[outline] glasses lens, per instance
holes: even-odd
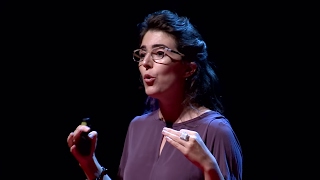
[[[138,49],[139,50],[135,50],[133,54],[133,57],[134,61],[138,62],[142,60],[144,56],[145,55],[141,53],[143,53],[143,51]]]
[[[162,47],[158,47],[160,48],[156,48],[152,50],[152,58],[156,61],[158,62],[162,60],[165,54],[165,49]]]
[[[163,60],[165,59],[163,59],[165,55],[166,48],[162,47],[158,47],[153,49],[152,50],[150,54],[152,58],[155,62],[164,63],[163,61],[170,60],[170,59]],[[147,51],[140,49],[138,49],[133,52],[133,60],[137,62],[142,62],[145,57],[147,53]]]

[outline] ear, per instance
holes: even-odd
[[[184,77],[187,78],[193,75],[194,73],[197,69],[197,64],[194,62],[188,62],[190,63],[186,63],[186,67],[187,65]]]

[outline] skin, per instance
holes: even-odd
[[[147,53],[143,61],[139,63],[139,70],[143,78],[144,74],[148,74],[155,77],[155,81],[150,86],[143,80],[146,94],[162,101],[167,101],[172,98],[174,98],[181,101],[183,97],[182,91],[183,93],[184,84],[186,76],[185,73],[186,65],[182,63],[180,55],[170,52],[165,52],[170,56],[164,56],[163,60],[164,59],[169,62],[171,61],[171,58],[178,61],[167,64],[163,64],[155,63],[152,59],[150,53]],[[177,51],[175,41],[170,36],[165,33],[161,31],[148,31],[145,35],[143,39],[140,47],[150,52],[155,44],[163,44],[169,48]]]
[[[155,63],[152,59],[150,53],[147,53],[143,61],[138,64],[138,65],[142,78],[147,74],[153,77],[151,80],[148,78],[143,80],[146,95],[159,99],[160,111],[160,115],[167,121],[177,122],[186,121],[196,117],[208,111],[208,109],[204,107],[198,107],[198,111],[185,108],[181,104],[184,98],[184,93],[185,79],[193,74],[196,69],[196,64],[193,62],[181,62],[182,58],[180,55],[170,52],[166,52],[168,56],[164,56],[171,63],[163,64]],[[161,152],[164,143],[168,142],[180,151],[193,163],[201,169],[204,173],[206,180],[213,180],[224,179],[217,164],[216,160],[207,148],[197,132],[184,129],[178,131],[168,128],[164,128],[162,132],[163,137],[163,142],[159,152]],[[91,154],[88,156],[83,156],[77,152],[76,143],[79,141],[81,132],[88,132],[90,128],[83,125],[79,125],[74,132],[70,133],[67,139],[67,142],[71,152],[78,162],[89,180],[94,180],[101,172],[101,167],[94,154],[97,141],[97,132],[93,131],[88,135],[92,141]],[[161,44],[173,50],[177,51],[177,45],[175,39],[164,32],[151,30],[146,33],[142,41],[140,48],[150,52],[153,47],[158,44]],[[187,132],[190,136],[189,141],[180,140],[181,131]],[[103,179],[110,179],[106,174]]]
[[[145,80],[143,81],[146,94],[150,96],[159,100],[161,112],[164,119],[173,121],[176,121],[179,117],[184,108],[180,105],[184,98],[184,93],[185,79],[193,74],[196,68],[196,64],[192,62],[187,63],[183,63],[180,55],[170,52],[165,52],[169,55],[164,57],[167,62],[171,62],[171,57],[174,61],[168,64],[163,64],[155,63],[152,59],[150,53],[147,53],[143,61],[139,63],[139,70],[143,78],[147,73],[155,78],[154,83],[150,84],[146,83]],[[142,41],[140,48],[145,49],[150,52],[154,45],[158,44],[162,44],[167,47],[173,50],[177,51],[177,46],[176,42],[173,37],[161,31],[149,30],[145,35]]]

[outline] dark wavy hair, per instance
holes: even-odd
[[[178,16],[178,14],[168,10],[162,10],[150,14],[145,17],[144,21],[139,24],[138,25],[140,35],[139,43],[141,44],[143,38],[147,31],[152,30],[156,30],[165,32],[170,35],[176,40],[178,47],[178,51],[185,55],[183,59],[184,61],[195,62],[197,65],[197,69],[193,75],[187,78],[185,90],[186,97],[182,105],[193,107],[191,108],[204,106],[210,109],[223,113],[223,106],[219,94],[218,79],[216,73],[214,72],[213,65],[208,59],[207,47],[206,44],[196,28],[192,25],[187,17]],[[146,103],[145,113],[155,110],[159,108],[158,100],[147,96]]]

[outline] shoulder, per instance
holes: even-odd
[[[153,111],[153,112],[148,113],[137,116],[134,117],[131,121],[128,129],[130,134],[134,132],[137,133],[137,131],[144,132],[148,131],[152,129],[160,126],[164,124],[163,123],[159,118],[157,111]]]
[[[230,123],[228,119],[223,115],[217,112],[213,111],[211,113],[210,112],[206,118],[205,117],[207,124],[208,122],[208,132],[211,132],[215,134],[215,136],[223,136],[227,137],[230,136],[234,136],[234,132]]]
[[[156,120],[158,120],[159,119],[157,115],[156,111],[152,111],[154,112],[150,112],[145,114],[139,115],[134,117],[130,123],[130,125],[140,124],[141,123],[145,123],[149,121]]]
[[[209,122],[209,126],[212,128],[218,128],[216,129],[224,128],[222,129],[228,128],[226,129],[231,128],[231,125],[229,121],[226,117],[221,114],[217,112],[215,112],[211,113],[208,117]]]
[[[214,113],[214,114],[209,116],[210,118],[206,121],[208,122],[208,126],[206,134],[206,140],[208,144],[207,145],[214,148],[226,151],[233,151],[233,152],[237,151],[237,153],[241,154],[241,149],[239,140],[228,119],[224,116],[218,113]]]

